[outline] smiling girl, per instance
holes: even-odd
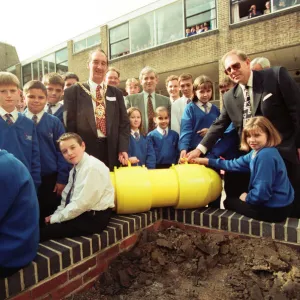
[[[282,142],[279,134],[269,120],[263,117],[256,117],[250,119],[246,124],[242,134],[241,150],[248,151],[251,149],[250,153],[237,159],[229,160],[197,158],[192,161],[199,164],[207,165],[216,169],[223,169],[227,171],[246,172],[250,172],[250,180],[248,193],[241,194],[239,198],[233,199],[225,200],[224,205],[226,209],[233,210],[248,217],[264,221],[273,222],[279,222],[283,221],[290,215],[294,196],[294,191],[288,178],[286,168],[282,158],[275,147]]]

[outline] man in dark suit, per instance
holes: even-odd
[[[105,84],[104,80],[108,65],[107,56],[101,49],[96,49],[90,53],[88,62],[89,76],[89,80],[85,83],[78,83],[65,90],[64,95],[64,101],[67,113],[66,123],[67,131],[76,133],[80,135],[86,144],[86,152],[102,161],[113,171],[114,166],[119,166],[119,160],[122,164],[126,164],[128,157],[127,153],[128,149],[130,133],[129,121],[124,103],[124,99],[121,91],[114,87]]]
[[[151,131],[155,128],[154,119],[154,112],[157,107],[163,106],[167,108],[170,113],[171,107],[171,103],[169,98],[159,94],[155,93],[155,89],[158,82],[158,75],[155,69],[147,66],[141,70],[139,78],[141,84],[143,88],[142,92],[137,94],[129,95],[125,98],[126,108],[135,107],[139,108],[142,114],[143,122],[143,128],[146,134]]]
[[[246,54],[238,50],[233,50],[224,55],[222,60],[225,68],[225,72],[237,85],[224,95],[224,103],[222,111],[219,117],[210,128],[206,135],[196,149],[187,154],[188,160],[206,153],[222,135],[232,121],[240,136],[243,128],[243,120],[248,117],[261,115],[269,119],[279,132],[282,138],[282,142],[278,147],[279,152],[284,160],[288,173],[289,178],[295,191],[294,212],[293,216],[300,217],[300,193],[299,189],[300,177],[300,167],[299,163],[300,151],[300,90],[296,83],[289,75],[286,69],[282,67],[275,67],[259,71],[250,71],[250,61]],[[251,108],[245,104],[250,95]]]

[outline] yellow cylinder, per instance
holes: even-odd
[[[177,177],[175,170],[172,168],[164,169],[148,170],[149,176],[150,181],[152,189],[152,203],[151,207],[157,207],[174,206],[177,204],[179,193],[179,189]]]

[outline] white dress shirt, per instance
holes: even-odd
[[[156,128],[159,133],[163,136],[164,136],[164,130],[165,129],[161,129],[158,125],[157,128]],[[166,131],[165,135],[168,135],[168,126],[165,130]]]
[[[148,102],[148,97],[149,93],[148,93],[144,91],[143,90],[144,99],[145,115],[144,115],[146,126],[147,128],[145,128],[145,132],[148,132],[148,112],[147,106]],[[154,92],[150,94],[152,95],[151,100],[152,102],[154,112],[156,108],[155,96],[155,92]]]
[[[135,136],[135,132],[136,132],[140,135],[139,129],[135,131],[136,130],[131,129],[131,134],[135,139],[136,137]]]
[[[182,97],[174,102],[171,107],[171,129],[175,131],[180,135],[180,129],[182,116],[185,108],[189,99],[184,96],[182,96]]]
[[[94,82],[90,79],[89,78],[88,84],[89,82],[90,90],[90,91],[93,97],[96,98],[96,91],[97,87],[99,84],[98,84]],[[97,133],[98,137],[104,137],[106,136],[102,133],[100,129],[97,129]],[[93,105],[94,112],[95,112],[96,106],[96,102],[93,100],[91,100]],[[102,89],[103,91],[104,87],[104,82],[102,82],[101,84],[100,82],[100,85]],[[95,121],[96,123],[96,117],[94,113]]]
[[[32,120],[32,117],[35,115],[37,116],[37,123],[39,123],[44,114],[44,112],[43,110],[39,113],[38,114],[34,114],[27,109],[26,113],[25,111],[25,115],[28,119]]]
[[[205,106],[204,108],[205,103],[202,103],[200,100],[194,103],[205,113]],[[212,107],[212,104],[209,102],[206,103],[207,107],[207,113],[209,113]]]
[[[12,115],[11,119],[14,124],[17,121],[18,117],[18,113],[17,109],[15,109],[10,113],[9,113],[1,107],[0,108],[0,114],[4,121],[6,121],[7,117],[6,119],[5,114],[10,114]]]
[[[109,169],[99,160],[85,153],[84,154],[81,161],[70,171],[68,183],[62,193],[61,205],[57,209],[51,217],[50,224],[58,223],[73,219],[85,212],[92,210],[99,211],[114,207],[114,189],[110,177]],[[74,168],[76,168],[75,182],[71,194],[70,203],[66,206],[65,206],[68,193],[72,186]]]

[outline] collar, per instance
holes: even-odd
[[[188,99],[190,99],[192,101],[194,96],[192,95],[190,98],[187,97],[184,95],[183,94],[181,98],[185,100],[186,103]]]
[[[83,155],[83,156],[80,162],[76,165],[74,167],[76,170],[77,173],[83,165],[85,161],[89,158],[89,156],[85,151]]]
[[[241,86],[244,91],[247,85],[247,87],[248,87],[252,88],[253,86],[253,73],[251,70],[250,77],[249,78],[246,86],[245,85],[241,84],[239,85]]]
[[[134,137],[134,133],[136,132],[140,134],[139,129],[135,131],[136,130],[131,129],[131,133]]]
[[[54,104],[48,103],[47,103],[45,107],[48,108],[51,104],[51,107],[59,107],[63,105],[60,103],[60,101]]]
[[[144,94],[144,98],[147,99],[148,99],[148,97],[149,93],[148,93],[143,90],[142,94],[143,93]],[[151,94],[153,100],[155,97],[155,92],[153,92]]]
[[[158,125],[157,128],[156,128],[158,132],[162,135],[163,135],[163,129],[161,129]],[[166,136],[168,133],[168,127],[164,130],[166,130]]]
[[[99,84],[98,84],[94,82],[90,79],[89,78],[88,83],[89,85],[91,90],[96,90],[96,89]],[[104,89],[105,83],[102,81],[100,84],[101,88]]]
[[[11,114],[14,120],[17,120],[18,116],[18,112],[16,108],[11,112],[10,113],[5,110],[1,107],[0,108],[0,114],[2,118],[5,114]]]
[[[37,122],[39,122],[43,116],[44,115],[44,111],[42,109],[42,111],[36,114],[34,115],[36,115],[38,119]],[[28,109],[25,114],[27,118],[32,119],[32,118],[34,114]]]
[[[202,103],[199,99],[197,102],[199,106],[204,106],[205,104],[206,103]],[[209,109],[212,105],[210,102],[207,102],[206,104]]]

